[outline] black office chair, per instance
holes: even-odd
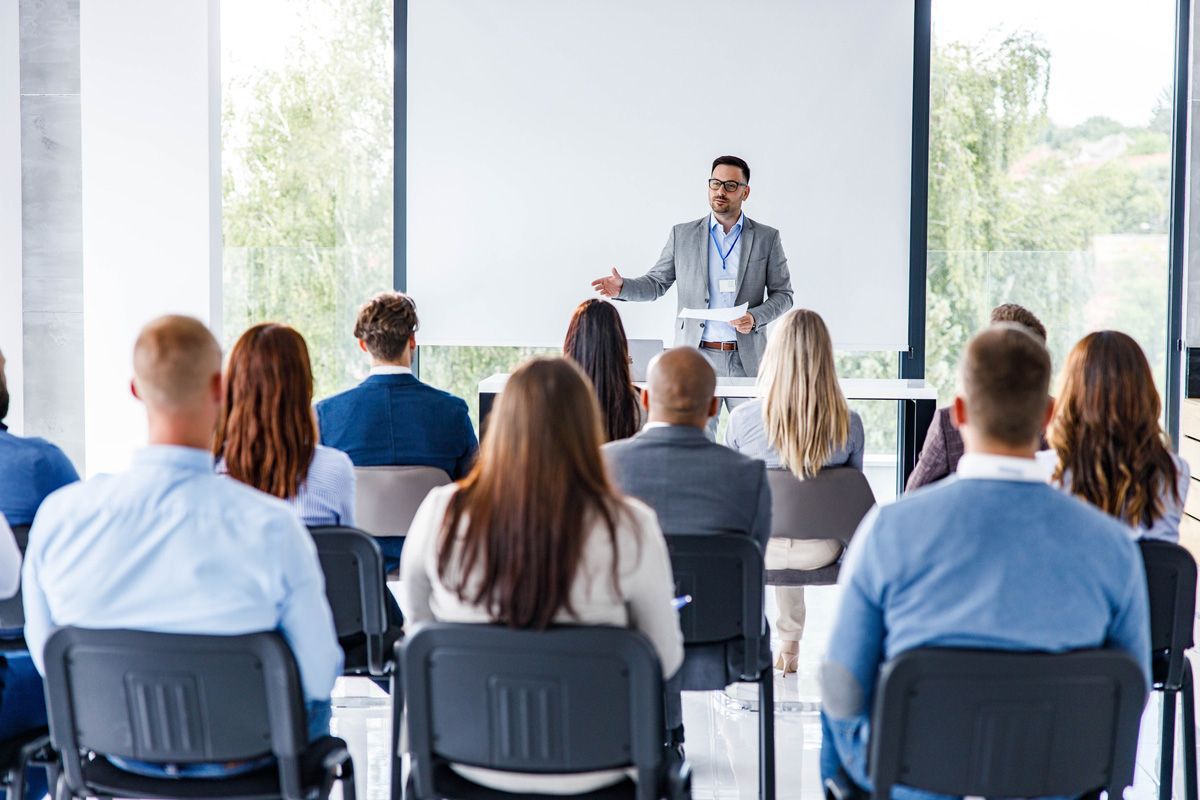
[[[23,649],[23,635],[15,633],[23,629],[25,621],[24,617],[22,593],[19,589],[17,594],[10,598],[0,601],[0,632],[8,632],[14,637],[7,645],[16,645]],[[20,551],[23,557],[28,544],[30,525],[15,525],[10,527]]]
[[[309,744],[301,683],[294,657],[278,632],[230,636],[201,636],[66,627],[55,632],[45,646],[46,690],[52,741],[63,762],[55,800],[82,798],[283,798],[287,800],[327,800],[334,781],[341,781],[343,798],[355,800],[352,762],[345,742],[329,735]],[[115,766],[108,757],[159,763],[185,764],[258,760],[272,755],[275,761],[243,775],[220,778],[143,777]]]
[[[515,797],[468,781],[449,767],[453,764],[527,773],[576,773],[633,767],[638,777],[582,796],[595,800],[635,798],[639,800],[690,798],[690,771],[686,764],[668,764],[663,743],[663,680],[657,655],[643,635],[627,629],[597,626],[555,628],[547,631],[513,630],[491,625],[427,624],[396,646],[403,684],[402,695],[408,706],[410,769],[404,799],[488,800]],[[399,747],[395,747],[393,777],[401,774]],[[394,730],[398,730],[402,704],[394,703]]]
[[[1140,541],[1139,545],[1145,567],[1149,593],[1153,690],[1163,692],[1159,788],[1159,800],[1168,800],[1172,796],[1174,759],[1176,704],[1182,695],[1185,792],[1188,800],[1197,800],[1197,758],[1195,708],[1192,668],[1184,652],[1193,645],[1193,628],[1196,606],[1197,565],[1190,553],[1179,545],[1161,541]]]
[[[402,634],[401,629],[389,627],[385,609],[387,593],[381,552],[373,537],[359,529],[337,526],[311,528],[324,575],[326,596],[333,614],[337,636],[345,654],[344,675],[384,677],[391,669],[394,643]]]
[[[720,690],[735,682],[757,682],[759,689],[759,795],[766,800],[775,800],[774,679],[769,650],[769,636],[764,625],[763,593],[764,589],[763,554],[757,542],[743,534],[706,534],[668,533],[666,537],[678,596],[690,595],[693,601],[680,611],[680,623],[685,642],[685,660],[678,677],[681,690],[701,691]],[[714,682],[711,666],[720,663],[722,674]]]
[[[1139,725],[1147,686],[1136,660],[1117,650],[1092,650],[1061,654],[1021,653],[982,650],[920,649],[901,654],[883,667],[876,690],[868,764],[875,798],[890,798],[892,787],[899,784],[936,793],[994,797],[1098,796],[1101,789],[1117,799],[1133,781]]]

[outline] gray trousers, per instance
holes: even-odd
[[[738,350],[716,350],[701,347],[700,351],[706,358],[715,371],[717,377],[748,377],[744,368]],[[720,405],[718,405],[718,415],[709,420],[706,433],[710,439],[715,440],[720,412]],[[730,413],[736,406],[746,402],[750,398],[731,398],[727,397],[720,399]]]

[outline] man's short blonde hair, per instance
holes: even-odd
[[[176,315],[167,315],[151,321],[140,332],[134,347],[134,378],[140,398],[149,405],[164,408],[187,407],[203,399],[210,388],[212,376],[221,371],[221,349],[214,336],[203,323],[191,317]]]

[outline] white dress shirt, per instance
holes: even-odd
[[[708,245],[708,309],[731,308],[736,304],[736,291],[720,292],[720,280],[734,281],[735,288],[738,275],[742,248],[742,236],[745,219],[743,213],[727,233],[710,211]],[[729,323],[708,320],[704,323],[702,341],[736,341],[736,331]],[[723,262],[721,255],[727,255]]]

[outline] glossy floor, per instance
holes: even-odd
[[[684,700],[687,757],[694,770],[693,796],[699,800],[757,799],[757,733],[756,688],[741,685],[725,693],[685,693]],[[821,796],[818,768],[821,729],[815,709],[817,700],[816,670],[831,624],[837,589],[831,586],[807,590],[808,621],[799,672],[785,679],[776,674],[776,719],[777,797],[784,799],[818,800]],[[388,800],[389,774],[390,702],[380,690],[364,679],[341,680],[335,694],[334,733],[348,741],[356,764],[358,796],[370,800]],[[1154,694],[1144,716],[1135,785],[1125,795],[1132,800],[1152,800],[1157,797],[1159,696]],[[1177,796],[1182,796],[1181,769],[1175,769]],[[774,597],[768,592],[768,615],[774,614]]]

